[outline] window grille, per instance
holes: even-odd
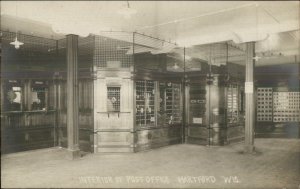
[[[257,91],[257,121],[265,121],[272,122],[272,112],[273,108],[272,103],[273,100],[272,95],[273,91],[272,88],[258,88]],[[265,106],[260,106],[263,105]]]
[[[148,126],[150,125],[154,126],[155,124],[155,96],[154,98],[155,92],[155,85],[154,81],[136,81],[136,124],[140,126]]]
[[[157,82],[158,86],[156,88],[155,81],[136,81],[136,125],[141,126],[148,126],[146,127],[169,125],[181,123],[182,118],[181,111],[181,107],[180,84],[175,83]],[[158,90],[157,98],[155,98],[156,92]]]
[[[165,99],[166,107],[165,105],[166,119],[166,124],[170,124],[169,125],[176,123],[180,123],[182,118],[181,111],[180,91],[180,84],[172,83],[167,81],[165,90],[166,92]]]
[[[120,112],[120,87],[107,87],[107,111],[110,112]]]

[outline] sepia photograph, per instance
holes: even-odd
[[[300,189],[300,1],[136,1],[106,1],[102,0],[68,1],[24,1],[2,0],[0,4],[1,14],[0,42],[1,72],[1,188],[193,188],[226,189]]]

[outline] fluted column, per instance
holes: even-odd
[[[78,36],[76,35],[67,35],[66,37],[67,41],[66,42],[67,64],[67,130],[68,144],[68,148],[69,154],[72,160],[73,159],[79,157],[80,157],[79,144],[79,126],[78,121],[79,123],[78,116],[78,73]]]

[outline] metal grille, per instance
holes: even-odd
[[[9,65],[16,64],[20,64],[25,67],[26,66],[32,66],[32,64],[39,64],[39,65],[47,63],[51,64],[57,62],[56,51],[56,40],[49,39],[21,34],[18,34],[18,41],[25,43],[17,49],[12,45],[10,43],[15,40],[16,33],[4,31],[1,31],[1,48],[3,49],[3,53],[1,57],[3,61],[3,64]]]
[[[272,122],[273,101],[272,95],[273,91],[272,88],[258,88],[257,91],[257,121],[261,121],[268,122],[266,121]]]
[[[95,37],[93,36],[87,36],[89,37],[81,38],[81,36],[78,40],[78,64],[79,68],[88,68],[92,67],[93,63],[93,59],[95,42]]]
[[[239,114],[239,95],[238,86],[232,84],[228,86],[227,91],[227,122],[230,123],[234,123],[238,122]]]
[[[91,35],[92,36],[84,37],[86,38],[79,37],[78,42],[78,64],[79,68],[88,68],[92,66],[93,62],[94,51],[95,41],[95,37]],[[57,56],[60,63],[61,64],[66,64],[66,38],[58,40],[57,44],[58,52]]]
[[[37,51],[40,53],[46,53],[55,52],[56,46],[56,40],[33,36],[22,34],[18,33],[20,34],[17,34],[18,40],[19,41],[24,43],[25,44],[21,45],[19,50],[24,51]],[[8,44],[13,41],[15,40],[16,34],[17,33],[11,32],[5,31],[1,31],[1,42],[4,44]],[[9,46],[13,47],[12,45]]]
[[[120,87],[107,87],[107,108],[108,112],[120,112]]]
[[[165,105],[166,119],[166,123],[170,125],[170,124],[179,123],[181,122],[181,117],[182,119],[181,113],[181,109],[180,102],[181,104],[180,97],[180,84],[178,84],[169,82],[167,83],[166,84],[166,94],[165,98],[166,107]]]
[[[61,39],[57,41],[58,45],[57,43],[58,49],[58,54],[57,52],[58,60],[60,65],[66,65],[66,38],[62,39]]]
[[[128,50],[132,47],[132,43],[125,41],[120,40],[107,37],[100,36],[96,36],[95,45],[95,50],[94,61],[98,67],[104,68],[109,67],[116,67],[129,68],[132,64],[133,60],[132,55],[128,54],[127,55]],[[118,65],[117,66],[111,65],[117,63]],[[118,34],[121,35],[123,34]]]
[[[154,99],[155,91],[155,86],[154,81],[136,81],[136,124],[140,126],[151,125],[155,126],[155,97]]]
[[[299,122],[300,120],[300,92],[273,92],[273,119],[274,122]]]

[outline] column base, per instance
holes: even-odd
[[[254,153],[255,151],[255,149],[254,145],[245,145],[244,148],[244,153]]]
[[[67,159],[71,160],[78,159],[82,156],[81,155],[79,148],[78,150],[73,150],[67,149],[67,154],[66,155]]]

